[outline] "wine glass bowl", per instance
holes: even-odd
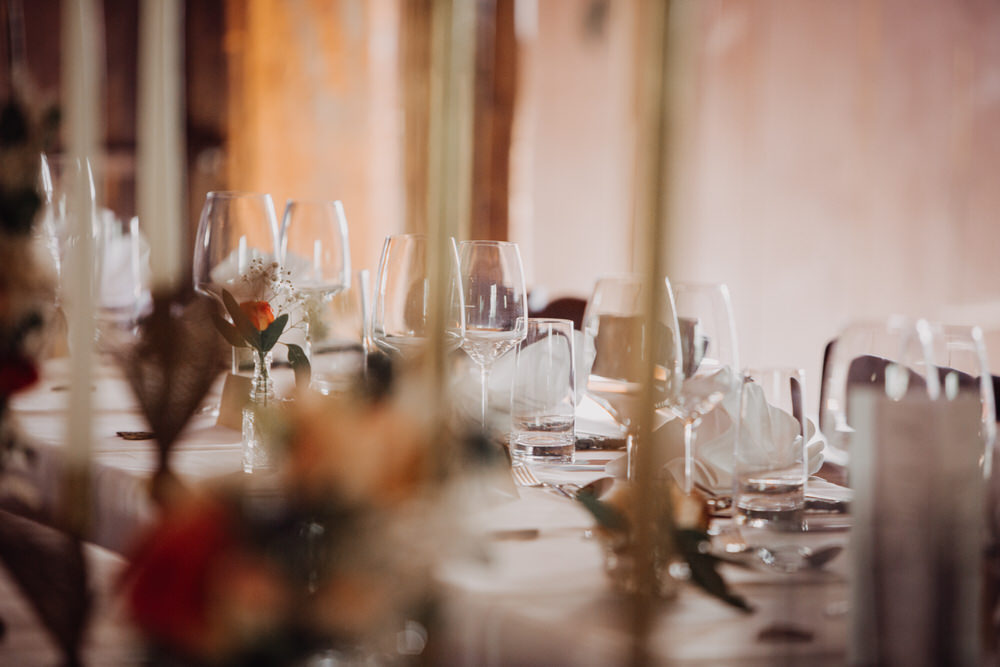
[[[632,421],[641,379],[641,368],[638,363],[644,334],[641,309],[642,282],[637,276],[601,277],[597,282],[584,314],[583,325],[584,339],[588,354],[593,354],[593,361],[586,381],[587,393],[611,414],[618,424],[628,430]]]
[[[413,233],[387,236],[383,245],[374,292],[370,328],[371,338],[377,348],[387,354],[413,358],[427,346],[433,325],[430,319],[430,277],[427,264],[427,238]],[[450,310],[446,313],[445,336],[445,347],[451,351],[461,344],[461,330],[457,260],[452,243],[448,259],[451,270],[447,297]]]
[[[273,202],[269,194],[248,192],[215,191],[208,193],[202,209],[196,238],[193,265],[193,280],[195,289],[200,293],[220,299],[223,288],[235,293],[240,291],[242,280],[254,260],[273,261],[277,258],[277,223]]]
[[[343,207],[340,201],[310,201],[289,199],[286,204],[280,231],[280,255],[283,266],[295,282],[299,290],[322,300],[328,300],[338,293],[350,287],[351,274],[348,229]]]

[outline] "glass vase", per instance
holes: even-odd
[[[268,445],[262,432],[261,423],[262,413],[273,403],[275,396],[270,370],[272,361],[272,354],[255,352],[253,356],[254,360],[254,373],[252,379],[249,400],[243,410],[242,431],[242,461],[244,473],[250,473],[263,469],[269,469],[272,465]]]

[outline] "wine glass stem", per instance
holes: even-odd
[[[683,490],[685,494],[690,494],[693,486],[694,458],[693,445],[693,432],[696,420],[689,419],[685,419],[683,432],[684,438],[684,473]]]
[[[488,403],[489,381],[490,367],[485,364],[481,366],[481,386],[482,390],[481,399],[481,418],[482,430],[487,431]]]

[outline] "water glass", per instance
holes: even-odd
[[[575,371],[572,320],[528,318],[525,339],[519,343],[513,389],[511,451],[514,461],[572,462],[575,445]]]
[[[745,529],[796,530],[801,529],[807,466],[805,445],[808,431],[803,413],[804,374],[800,369],[766,368],[745,370],[741,387],[739,420],[734,453],[734,500],[736,523]]]

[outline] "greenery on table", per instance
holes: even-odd
[[[706,531],[708,515],[703,501],[694,496],[685,496],[671,480],[660,479],[655,481],[651,490],[651,498],[644,499],[652,504],[653,524],[650,528],[652,539],[652,558],[658,582],[671,577],[670,566],[675,563],[686,563],[689,581],[710,595],[744,612],[753,610],[744,598],[731,591],[717,568],[722,561],[710,553],[710,538]],[[637,504],[640,500],[635,486],[629,483],[620,487],[622,491],[605,501],[587,493],[579,493],[576,498],[592,515],[597,523],[599,536],[616,559],[627,558],[634,564],[637,538],[635,521]]]

